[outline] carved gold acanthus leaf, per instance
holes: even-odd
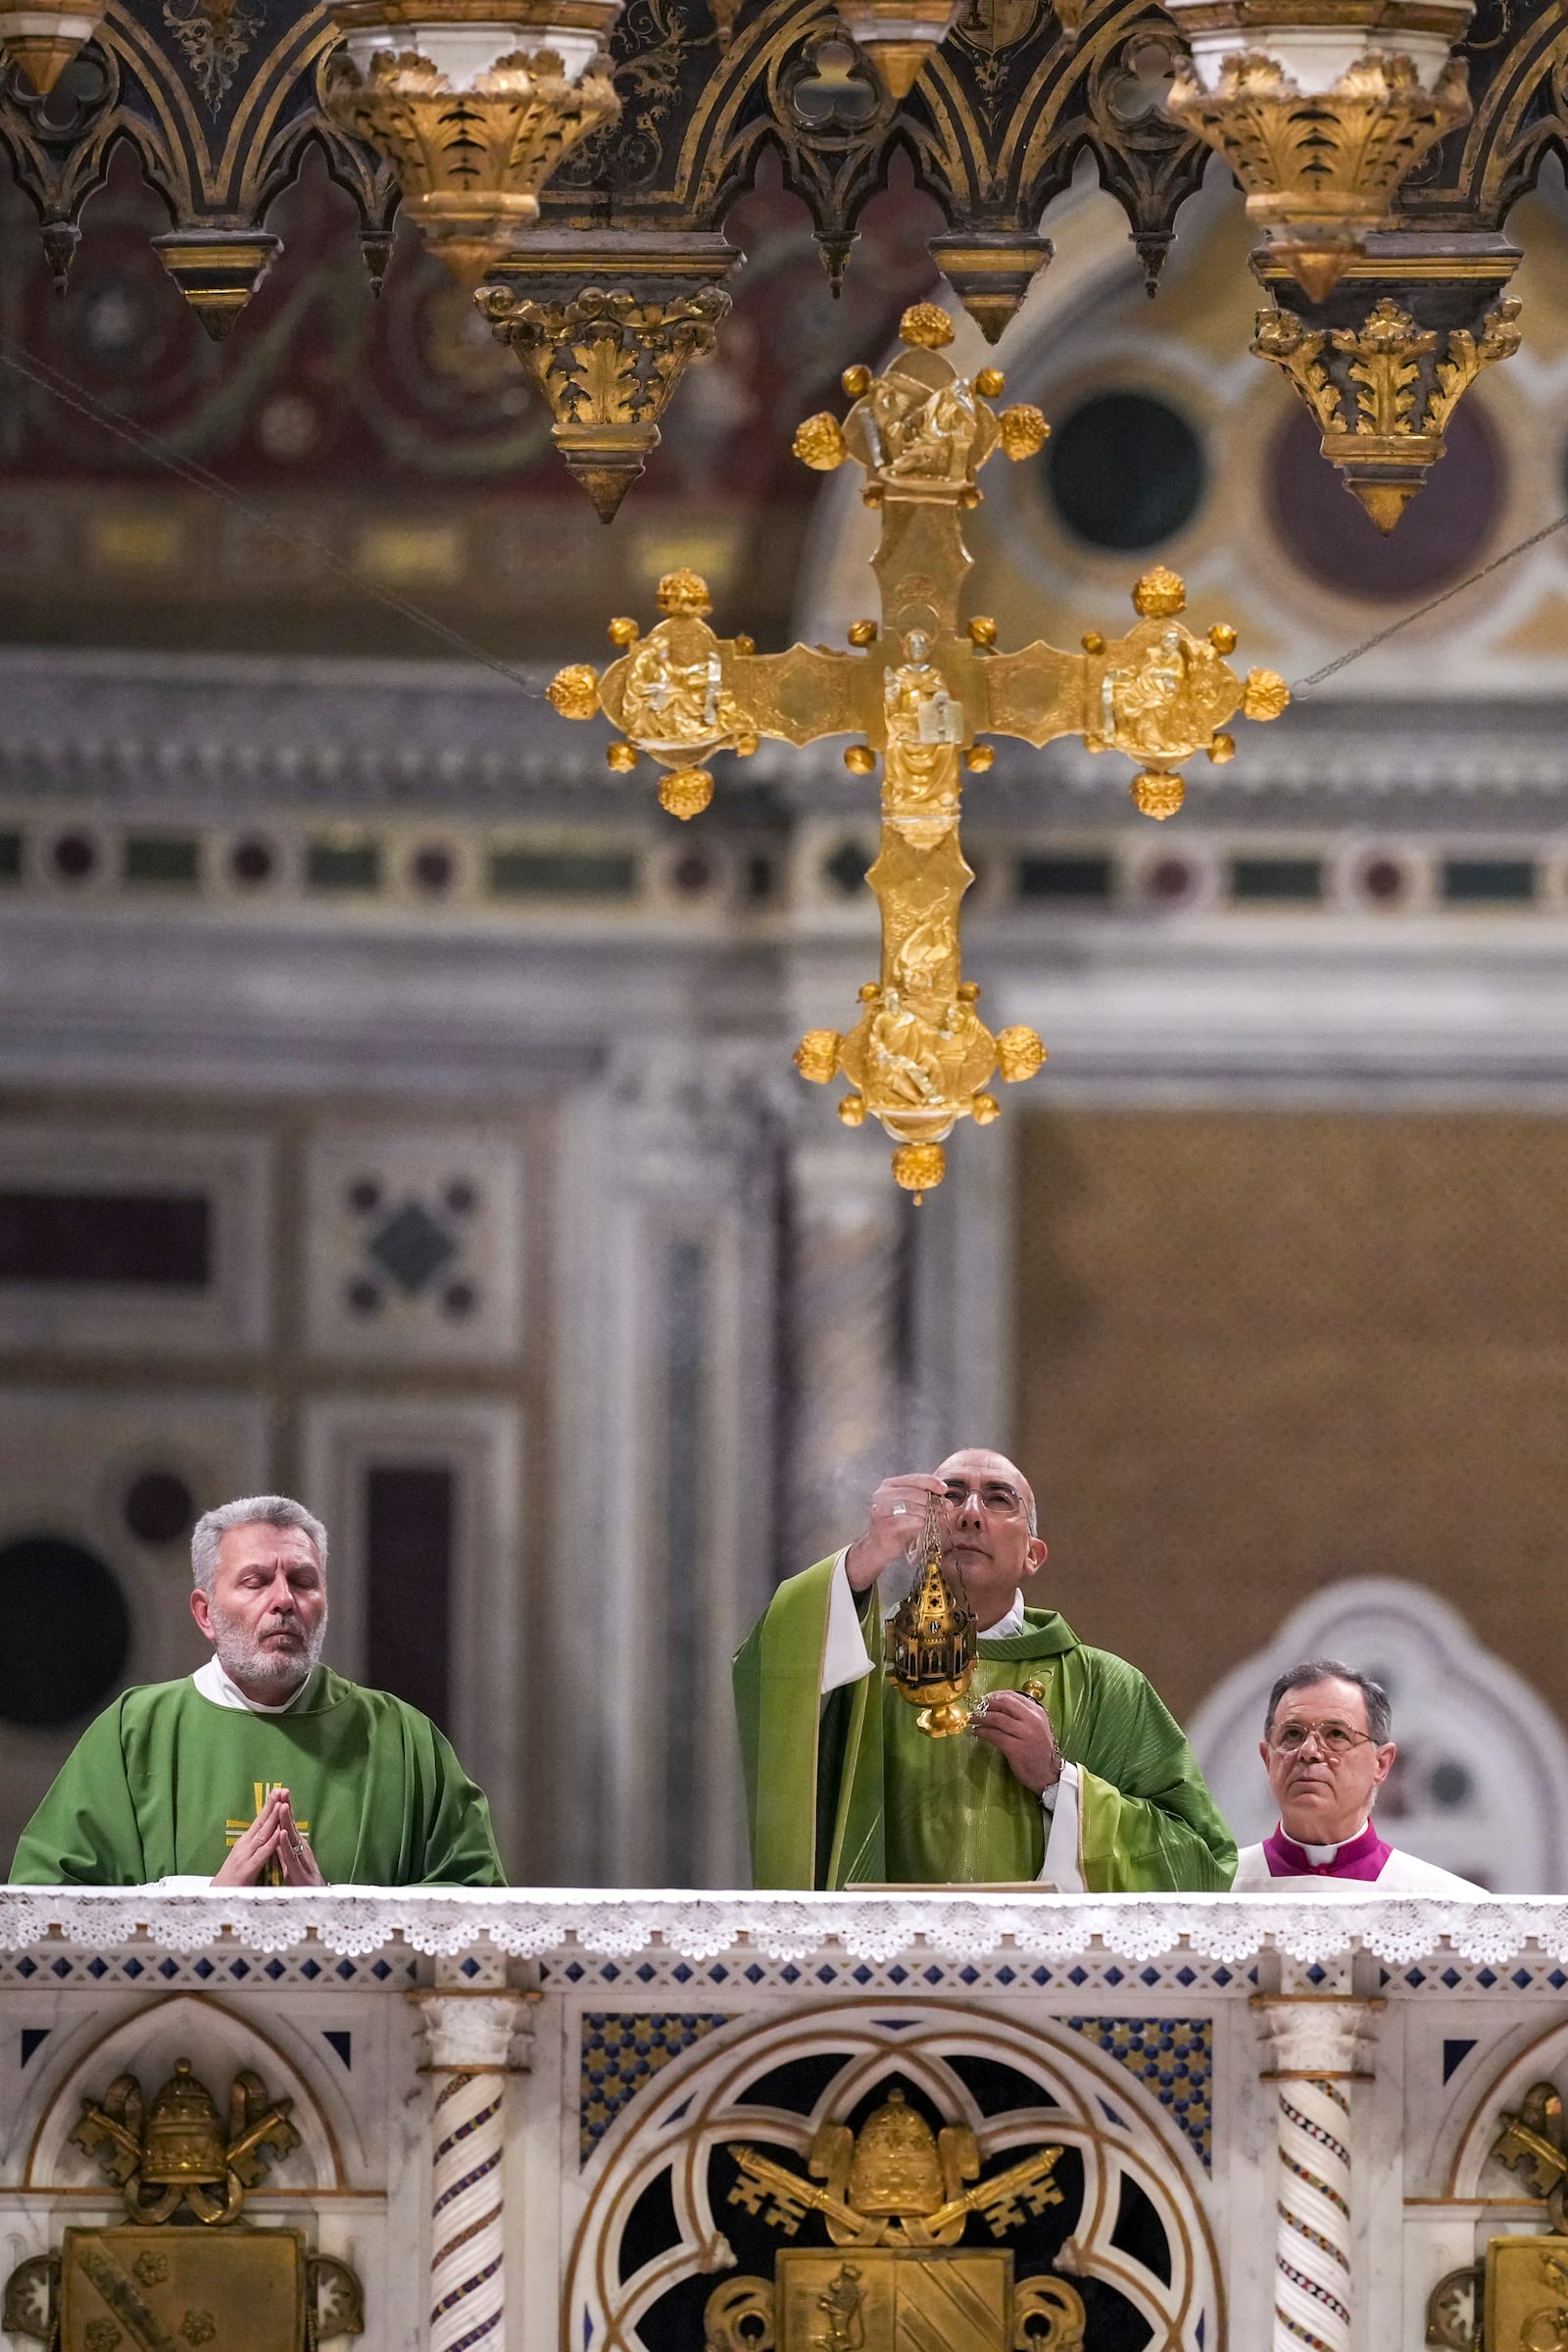
[[[1281,369],[1301,397],[1322,432],[1322,448],[1383,531],[1391,530],[1444,449],[1443,433],[1459,400],[1485,368],[1513,355],[1520,347],[1519,301],[1506,297],[1484,318],[1479,335],[1463,325],[1446,331],[1423,327],[1388,294],[1374,304],[1359,326],[1310,329],[1289,310],[1271,309],[1259,313],[1252,351]]]
[[[659,441],[658,422],[689,363],[713,353],[718,325],[730,309],[730,297],[712,284],[662,296],[591,282],[561,301],[538,300],[503,283],[478,287],[475,303],[499,339],[511,346],[547,402],[553,416],[553,438],[605,521],[611,520]]]
[[[1215,88],[1205,89],[1193,73],[1179,73],[1165,102],[1169,114],[1223,156],[1246,191],[1248,218],[1276,237],[1277,247],[1317,300],[1328,292],[1358,248],[1361,235],[1387,215],[1398,184],[1433,144],[1470,117],[1466,70],[1459,59],[1450,59],[1432,90],[1426,88],[1412,60],[1400,52],[1370,52],[1355,61],[1327,92],[1306,94],[1272,55],[1244,49],[1223,59]]]
[[[592,68],[572,81],[557,52],[545,48],[503,55],[466,89],[456,89],[436,65],[417,52],[376,51],[364,76],[345,54],[336,58],[324,84],[324,102],[336,122],[385,157],[398,176],[407,208],[463,281],[471,284],[510,248],[514,232],[538,219],[538,194],[568,151],[619,112],[619,100],[606,72]]]
[[[1308,330],[1293,312],[1271,307],[1259,312],[1251,352],[1277,366],[1288,375],[1324,433],[1346,430],[1340,415],[1341,396],[1319,358],[1327,343],[1327,330]]]

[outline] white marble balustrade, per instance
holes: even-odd
[[[1066,2147],[1084,2187],[1055,2270],[1130,2300],[1168,2352],[1234,2352],[1315,2343],[1338,2352],[1418,2352],[1438,2281],[1475,2261],[1492,2233],[1544,2229],[1544,2207],[1492,2155],[1502,2122],[1539,2081],[1568,2087],[1568,1901],[1402,1897],[1070,1897],[974,1893],[815,1896],[590,1890],[263,1890],[205,1893],[0,1890],[0,2274],[58,2245],[65,2226],[113,2221],[118,2193],[70,2136],[83,2103],[129,2071],[149,2099],[183,2055],[221,2103],[241,2068],[290,2102],[301,2141],[250,2195],[249,2220],[294,2224],[365,2281],[367,2352],[633,2352],[664,2342],[657,2307],[684,2279],[757,2265],[756,2228],[710,2194],[709,2163],[743,2127],[751,2082],[808,2058],[843,2062],[818,2115],[770,2112],[768,2145],[803,2152],[813,2128],[895,2073],[978,2135],[982,2167],[1046,2137]],[[1116,2240],[1130,2181],[1165,2254],[1131,2258]],[[663,2167],[671,2183],[662,2242],[625,2228]],[[1019,2087],[1010,2120],[973,2089],[976,2066]]]

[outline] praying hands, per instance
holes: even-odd
[[[244,1831],[212,1882],[214,1886],[246,1886],[264,1883],[270,1865],[275,1861],[285,1886],[322,1886],[325,1882],[306,1835],[293,1818],[289,1789],[278,1786],[269,1794],[256,1820]]]

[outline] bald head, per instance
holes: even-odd
[[[972,1486],[1007,1486],[1020,1497],[1024,1504],[1029,1534],[1038,1534],[1038,1514],[1032,1485],[1015,1464],[996,1450],[982,1447],[958,1448],[938,1466],[935,1476],[956,1488],[960,1481]]]
[[[946,1488],[955,1556],[982,1630],[1001,1620],[1047,1560],[1047,1546],[1037,1534],[1035,1499],[1030,1484],[1013,1462],[994,1449],[971,1447],[956,1450],[935,1472]]]

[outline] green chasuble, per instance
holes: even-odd
[[[289,1788],[292,1809],[328,1883],[379,1886],[505,1884],[485,1797],[464,1772],[450,1743],[426,1717],[390,1693],[365,1689],[320,1666],[286,1711],[269,1715],[222,1706],[203,1695],[191,1678],[128,1690],[88,1727],[22,1837],[13,1867],[14,1884],[142,1885],[169,1876],[214,1876],[274,1785]]]
[[[1048,1822],[1038,1797],[1016,1780],[999,1750],[966,1735],[932,1740],[916,1728],[916,1709],[886,1682],[882,1660],[882,1619],[873,1598],[860,1612],[873,1672],[820,1697],[833,1561],[824,1561],[782,1585],[734,1664],[756,1886],[773,1887],[1034,1881],[1043,1867]],[[980,1641],[975,1692],[1039,1682],[1062,1756],[1080,1768],[1078,1875],[1089,1891],[1226,1890],[1237,1853],[1179,1727],[1146,1679],[1121,1658],[1081,1644],[1056,1612],[1027,1609],[1022,1633]]]

